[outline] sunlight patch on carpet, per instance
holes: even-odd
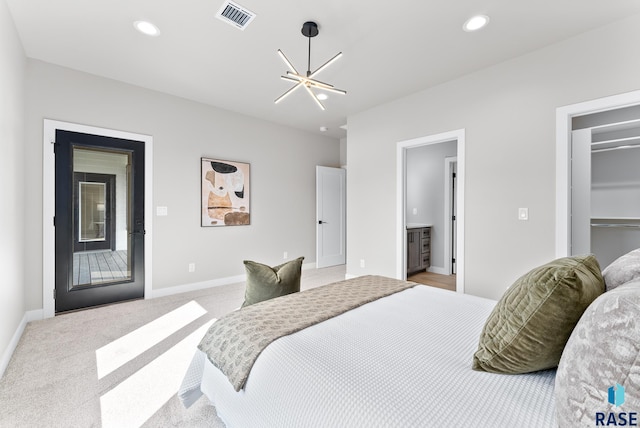
[[[193,300],[186,304],[123,336],[104,346],[96,351],[96,358],[98,379],[102,378],[135,358],[208,312]]]
[[[216,320],[215,319],[208,322],[173,347],[125,380],[117,386],[100,397],[102,428],[111,428],[140,427],[169,400],[176,395],[198,345],[208,329]]]

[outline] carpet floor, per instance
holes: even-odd
[[[0,427],[177,427],[225,427],[213,407],[204,396],[189,409],[183,407],[176,395],[181,380],[195,350],[193,333],[205,324],[239,307],[244,298],[244,282],[154,299],[134,301],[60,315],[53,318],[29,323],[24,332],[0,383]],[[345,279],[345,265],[329,268],[303,270],[301,288],[306,289]]]

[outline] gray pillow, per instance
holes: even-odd
[[[557,259],[532,270],[517,280],[505,293],[495,307],[485,323],[473,361],[473,370],[510,374],[526,373],[556,367],[569,336],[584,311],[594,299],[604,292],[604,284],[598,263],[594,255],[585,255]]]
[[[607,419],[610,411],[617,414],[621,412],[640,412],[640,280],[630,282],[602,295],[591,304],[576,326],[568,341],[561,358],[555,379],[556,415],[559,427],[596,426],[596,412],[605,413]],[[608,403],[608,390],[612,387],[620,391],[616,384],[625,388],[624,401],[619,407]]]
[[[242,306],[243,307],[266,300],[300,291],[301,268],[304,256],[274,267],[248,260],[244,261],[246,273],[246,281],[245,300]]]
[[[602,273],[605,282],[606,290],[609,291],[627,282],[640,278],[640,249],[636,249],[621,256],[605,268]]]

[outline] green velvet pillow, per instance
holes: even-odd
[[[242,306],[243,307],[266,300],[300,291],[301,268],[304,256],[274,267],[251,261],[244,261],[246,273],[246,283],[245,300]]]
[[[473,363],[473,370],[511,374],[526,373],[556,367],[559,361],[565,345],[579,319],[591,302],[604,292],[604,283],[598,262],[592,254],[558,259],[532,270],[517,280],[505,293],[487,319],[480,337],[478,349],[474,354]]]

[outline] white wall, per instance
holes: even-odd
[[[431,266],[444,269],[445,265],[444,253],[445,243],[445,226],[444,209],[445,187],[445,157],[455,157],[457,152],[457,141],[427,145],[406,149],[406,223],[414,223],[431,224]],[[417,208],[417,214],[413,214],[413,208]]]
[[[497,299],[512,282],[531,268],[552,259],[555,254],[555,109],[560,106],[639,89],[640,56],[634,54],[640,35],[640,16],[634,16],[529,54],[349,117],[347,160],[349,168],[348,241],[347,273],[351,275],[374,273],[390,276],[396,275],[396,224],[396,142],[462,128],[466,128],[465,273],[465,292]],[[529,207],[530,221],[518,221],[517,214],[518,207]],[[359,268],[359,259],[366,259],[366,268]],[[371,230],[376,234],[374,246],[371,240]]]
[[[27,67],[26,143],[33,165],[42,165],[42,125],[46,118],[149,135],[154,138],[154,206],[168,206],[168,217],[153,217],[153,290],[233,277],[244,273],[243,259],[252,259],[269,264],[282,263],[284,250],[288,252],[290,258],[305,256],[305,263],[315,263],[315,165],[340,167],[339,141],[273,124],[183,99],[29,59]],[[249,162],[251,166],[251,226],[200,228],[200,157],[208,157]],[[27,177],[26,190],[31,195],[27,203],[26,219],[29,224],[26,240],[29,253],[40,254],[42,250],[42,171],[36,167]],[[42,308],[42,263],[35,257],[27,275],[27,309]],[[188,265],[196,262],[196,272],[188,274]]]
[[[15,27],[5,1],[0,0],[0,191],[0,229],[2,233],[0,240],[0,271],[2,275],[0,282],[0,376],[2,375],[17,339],[14,335],[19,329],[25,312],[24,285],[25,257],[24,234],[24,188],[22,184],[29,171],[25,171],[24,154],[24,92],[25,88],[24,73],[26,61]]]
[[[347,148],[346,150],[347,144],[347,138],[345,137],[340,139],[340,164],[341,166],[345,166],[347,161]]]

